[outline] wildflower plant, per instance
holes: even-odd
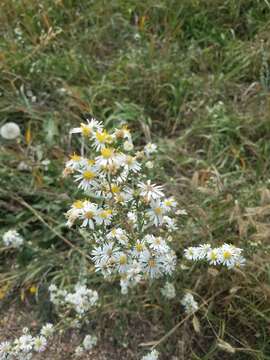
[[[41,328],[40,333],[35,336],[32,336],[28,328],[23,328],[23,334],[19,337],[13,340],[8,340],[0,343],[0,360],[29,360],[34,358],[35,354],[43,352],[47,349],[50,341],[54,332],[54,328],[53,325],[48,323]]]
[[[171,275],[175,268],[176,262],[176,255],[168,244],[171,234],[178,228],[175,218],[177,203],[173,197],[166,197],[163,186],[155,184],[149,177],[148,172],[153,166],[153,157],[157,150],[156,144],[149,143],[139,151],[135,151],[130,130],[124,125],[110,132],[105,129],[103,124],[92,118],[77,128],[71,129],[71,134],[79,134],[82,138],[83,152],[71,156],[64,169],[64,175],[72,177],[76,185],[83,193],[81,198],[76,200],[66,214],[68,226],[76,225],[87,230],[91,246],[89,251],[97,272],[102,273],[105,278],[119,278],[122,292],[127,293],[129,288],[146,279],[155,279],[167,275]],[[89,154],[84,154],[84,150],[89,150]]]

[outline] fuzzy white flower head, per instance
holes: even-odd
[[[20,247],[23,244],[24,240],[19,233],[15,230],[12,229],[8,231],[3,235],[3,241],[6,246]]]
[[[9,122],[5,124],[0,128],[0,133],[3,138],[9,140],[13,140],[20,136],[21,131],[20,130],[19,126],[15,123],[13,122]]]
[[[52,336],[54,332],[54,328],[52,324],[48,323],[46,324],[42,327],[42,328],[40,332],[44,337],[48,337]]]
[[[129,151],[133,150],[134,146],[132,142],[127,140],[127,141],[124,142],[123,147],[125,151]]]
[[[181,299],[181,303],[184,307],[187,314],[191,314],[195,313],[198,309],[198,304],[195,300],[192,294],[190,293],[186,293],[182,300]]]
[[[97,341],[97,337],[92,335],[86,335],[83,341],[83,346],[85,350],[90,350],[96,345]]]
[[[152,161],[147,161],[145,164],[146,168],[151,169],[155,166],[154,165]]]
[[[159,355],[158,351],[156,350],[152,350],[150,353],[142,357],[142,360],[157,360]]]
[[[175,288],[173,284],[168,282],[167,281],[165,285],[161,290],[161,292],[164,297],[168,299],[172,299],[175,298],[176,294]]]

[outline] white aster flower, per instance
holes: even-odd
[[[146,146],[145,144],[144,151],[147,157],[149,157],[152,153],[156,153],[157,151],[157,145],[152,143],[148,143]]]
[[[98,225],[100,225],[104,224],[106,226],[110,225],[110,224],[112,220],[112,215],[113,217],[112,210],[110,209],[103,209],[101,208],[96,211],[95,217],[94,217],[97,224]]]
[[[87,191],[96,186],[97,186],[97,181],[96,183],[95,179],[97,175],[97,171],[96,167],[92,166],[90,166],[78,171],[79,173],[80,174],[75,176],[75,181],[77,181],[79,182],[79,186],[77,186],[85,191]]]
[[[226,266],[230,269],[236,266],[238,262],[238,260],[241,254],[242,251],[243,250],[232,245],[226,243],[219,248],[218,249],[218,259],[220,263]]]
[[[116,152],[114,148],[107,147],[103,147],[102,149],[101,147],[101,153],[96,159],[96,165],[101,169],[109,169],[112,173],[117,171],[119,167],[123,164],[123,155],[119,153]]]
[[[186,259],[190,260],[194,260],[194,261],[198,260],[199,256],[199,250],[198,252],[199,248],[197,247],[188,247],[188,248],[184,250],[184,255]]]
[[[95,263],[95,265],[105,264],[106,265],[111,263],[114,262],[115,258],[115,254],[119,251],[119,248],[118,247],[114,247],[114,243],[112,242],[108,242],[110,243],[105,243],[93,249],[92,254],[92,258]]]
[[[141,166],[138,161],[137,161],[135,157],[128,155],[123,155],[122,164],[123,165],[125,170],[127,171],[131,171],[135,173],[139,172],[141,168]]]
[[[46,350],[47,342],[46,338],[43,336],[39,336],[34,338],[34,350],[38,352],[42,352]]]
[[[114,238],[118,240],[120,244],[126,245],[128,241],[128,238],[126,234],[126,231],[120,228],[113,228],[107,235],[107,237],[109,240]]]
[[[13,140],[20,136],[21,131],[20,130],[19,126],[15,123],[13,122],[9,122],[5,124],[0,128],[0,133],[3,138],[9,140]]]
[[[71,129],[70,133],[72,134],[76,133],[80,133],[85,137],[90,137],[93,133],[95,131],[102,131],[102,124],[94,119],[93,117],[91,120],[88,120],[87,118],[87,124],[81,123],[80,127]]]
[[[175,219],[173,219],[168,216],[164,216],[163,219],[164,222],[169,232],[176,231],[178,228],[175,222]]]
[[[219,262],[219,257],[218,250],[216,249],[210,249],[207,253],[206,257],[210,265],[217,265]]]
[[[140,182],[138,183],[138,187],[140,191],[140,195],[145,198],[146,198],[147,201],[156,200],[164,196],[164,193],[161,191],[163,190],[162,186],[157,186],[156,184],[152,184],[151,181],[152,180],[147,180],[147,182],[146,183]]]
[[[107,146],[105,145],[112,143],[112,136],[105,130],[101,130],[103,131],[98,131],[94,132],[93,137],[94,142],[93,146],[98,150],[100,150],[105,147]]]
[[[7,246],[12,246],[17,248],[21,246],[24,242],[24,240],[20,234],[15,230],[12,229],[3,234],[3,243]]]
[[[157,257],[153,257],[149,251],[144,251],[141,255],[139,259],[142,270],[145,275],[151,279],[157,278],[161,276],[162,272],[162,265],[161,259]]]
[[[83,208],[82,208],[80,217],[83,221],[81,227],[88,227],[93,230],[94,228],[94,219],[97,213],[98,209],[97,210],[97,205],[88,201],[86,203],[85,201]]]
[[[174,209],[177,205],[177,203],[173,197],[169,197],[171,198],[167,198],[163,200],[162,204],[164,209],[167,211]]]
[[[191,314],[195,313],[198,309],[198,304],[195,300],[192,294],[190,293],[186,293],[181,301],[181,303],[184,307],[187,314]]]
[[[210,244],[204,244],[200,245],[197,249],[198,255],[197,255],[199,260],[205,259],[207,256],[208,252],[212,250]]]
[[[151,201],[151,205],[150,203],[151,209],[147,211],[147,213],[150,219],[150,221],[154,223],[156,225],[154,226],[159,226],[163,224],[163,219],[165,212],[165,210],[161,201],[159,199],[155,201]]]

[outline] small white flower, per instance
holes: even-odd
[[[42,328],[40,332],[44,337],[50,337],[52,336],[54,332],[54,328],[52,324],[50,323],[46,323],[48,324],[45,324]],[[50,285],[49,290],[52,291],[53,291],[52,289],[56,288],[56,290],[57,290],[56,286],[52,287],[54,285]]]
[[[128,140],[124,142],[123,147],[125,151],[129,151],[133,150],[134,146],[132,142],[133,141],[128,141]]]
[[[162,186],[157,186],[156,184],[152,184],[150,179],[146,181],[148,182],[144,183],[140,182],[138,183],[138,187],[140,191],[140,195],[145,198],[146,198],[147,201],[156,200],[164,196],[164,193],[161,191],[163,190]]]
[[[186,293],[181,301],[181,303],[184,307],[187,314],[191,314],[195,313],[198,309],[198,304],[195,300],[192,294],[190,293]]]
[[[150,219],[155,225],[155,226],[159,226],[163,224],[163,220],[165,212],[166,211],[163,206],[162,202],[159,199],[155,201],[151,201],[151,205],[150,203],[151,208],[147,213]]]
[[[172,299],[175,298],[176,294],[175,288],[173,284],[168,282],[166,282],[164,286],[161,290],[162,295],[168,299]]]
[[[85,350],[90,350],[96,345],[97,341],[97,337],[92,335],[86,335],[83,341],[83,346]]]
[[[19,233],[15,230],[12,229],[3,234],[3,243],[7,246],[12,246],[17,248],[21,246],[24,242],[24,240]]]
[[[145,164],[146,168],[151,169],[155,166],[154,165],[152,161],[147,161]]]
[[[142,357],[142,360],[157,360],[159,355],[159,354],[157,350],[152,350],[151,352],[146,355]]]
[[[94,219],[97,214],[97,205],[88,201],[86,202],[85,202],[83,207],[81,211],[81,215],[80,216],[83,221],[81,227],[88,227],[93,230],[94,228]]]
[[[147,143],[149,144],[145,145],[144,150],[145,153],[147,157],[148,157],[153,153],[157,152],[157,145],[152,143]]]
[[[0,128],[0,133],[3,138],[9,140],[13,140],[20,136],[21,131],[20,130],[19,126],[15,123],[13,122],[9,122],[5,124]]]
[[[102,124],[99,122],[98,122],[93,118],[90,120],[87,119],[87,124],[81,123],[81,125],[79,128],[75,128],[71,129],[70,133],[73,134],[77,133],[81,133],[84,137],[90,137],[93,133],[95,131],[102,131]]]
[[[42,352],[45,351],[47,345],[47,341],[45,337],[43,336],[39,336],[35,338],[34,339],[34,350],[38,352]]]

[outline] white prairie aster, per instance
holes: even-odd
[[[85,191],[87,191],[97,185],[97,182],[95,181],[96,175],[97,177],[97,172],[95,167],[88,166],[88,167],[82,170],[78,170],[80,174],[75,176],[75,181],[76,181],[80,182],[78,187],[84,190]]]
[[[46,338],[43,336],[39,336],[34,338],[34,350],[38,352],[42,352],[46,350],[47,342]]]
[[[147,213],[150,219],[155,225],[155,226],[159,226],[163,224],[163,219],[165,212],[165,210],[161,201],[159,199],[155,201],[151,201],[151,205],[150,203],[151,208]]]
[[[127,171],[131,171],[135,173],[139,172],[141,168],[141,166],[137,160],[136,159],[136,158],[129,155],[123,155],[123,162],[122,164]]]
[[[75,133],[80,133],[85,137],[90,137],[93,133],[95,131],[102,131],[102,124],[93,118],[90,120],[87,119],[87,123],[86,124],[82,123],[81,122],[80,127],[71,129],[70,133],[72,134]]]
[[[140,195],[145,198],[146,198],[147,201],[156,200],[164,196],[164,193],[161,191],[163,190],[162,186],[159,186],[151,183],[151,180],[147,180],[147,182],[146,183],[140,182],[139,181],[138,186],[140,193]]]
[[[96,215],[98,210],[97,209],[97,205],[93,203],[91,203],[87,201],[82,208],[80,217],[83,221],[81,227],[88,227],[93,230],[94,228],[94,218]]]

